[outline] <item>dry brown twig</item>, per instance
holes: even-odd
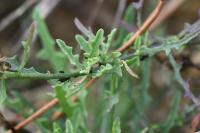
[[[137,38],[138,37],[147,30],[158,16],[163,6],[164,2],[164,0],[159,0],[159,1],[155,9],[154,10],[144,23],[132,37],[118,49],[116,51],[122,52],[129,48]],[[24,120],[22,121],[13,128],[17,131],[18,130],[19,130],[33,121],[40,116],[46,112],[51,108],[57,104],[59,103],[58,99],[54,98],[56,99],[51,100],[50,102],[43,106],[30,116]],[[85,89],[88,89],[97,79],[98,78],[93,78],[95,79],[91,79],[85,86]],[[77,96],[73,96],[72,99],[75,101],[77,98]],[[12,133],[12,131],[10,130],[6,133]]]
[[[46,104],[46,105],[41,107],[41,108],[26,119],[15,126],[14,128],[16,131],[21,129],[22,128],[26,125],[33,121],[35,119],[39,117],[44,113],[47,112],[47,111],[58,103],[58,99],[54,99],[52,100]],[[6,133],[12,133],[12,131],[10,130]]]
[[[59,102],[59,100],[55,98],[53,99],[49,102],[43,106],[39,109],[26,119],[22,121],[14,127],[14,130],[18,131],[18,130],[22,129],[22,128],[30,123],[34,120],[39,117],[46,112],[51,108],[58,104]],[[90,85],[91,86],[97,79],[92,79],[86,83],[84,87],[86,89],[88,89]],[[77,96],[73,96],[72,99],[74,101],[78,100],[77,99]],[[10,131],[7,131],[7,133],[12,133],[12,130],[8,130]],[[58,115],[57,117],[59,117]],[[55,117],[54,119],[56,119]],[[61,113],[60,114],[61,116]]]
[[[133,36],[119,48],[118,47],[117,51],[121,52],[125,50],[130,47],[137,38],[147,30],[148,30],[148,29],[154,21],[155,21],[159,14],[164,4],[164,1],[166,0],[159,0],[159,1],[156,7],[152,13],[151,14],[146,20],[143,24]]]

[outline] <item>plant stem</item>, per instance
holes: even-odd
[[[136,39],[147,30],[148,30],[148,29],[154,21],[155,21],[159,14],[164,4],[164,0],[159,0],[159,1],[156,7],[152,13],[151,14],[146,20],[136,33],[126,42],[119,48],[118,47],[117,51],[122,52],[124,51],[131,46]]]
[[[82,76],[86,75],[86,73],[75,72],[69,73],[58,73],[54,74],[48,73],[28,73],[14,72],[6,71],[1,74],[3,74],[2,78],[5,79],[9,79],[13,78],[18,79],[34,79],[43,80],[58,79],[64,79],[71,78],[75,77]]]

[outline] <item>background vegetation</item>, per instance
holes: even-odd
[[[192,133],[198,131],[200,118],[199,109],[200,104],[199,95],[199,79],[200,75],[199,46],[200,23],[198,11],[200,4],[197,0],[120,0],[75,0],[44,0],[40,1],[34,0],[21,0],[11,1],[1,0],[0,5],[0,50],[1,54],[0,63],[0,100],[1,112],[0,118],[1,128],[0,132],[15,133],[27,133],[31,132],[54,133],[163,133]]]

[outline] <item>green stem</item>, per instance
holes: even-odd
[[[6,71],[1,74],[3,74],[2,79],[13,79],[11,78],[20,79],[34,79],[43,80],[58,79],[63,79],[74,78],[74,77],[83,76],[87,74],[85,73],[76,72],[70,73],[58,73],[54,74],[48,73],[26,73],[14,72]]]

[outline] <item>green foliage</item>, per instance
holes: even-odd
[[[44,21],[36,7],[33,13],[33,18],[36,22],[36,28],[40,38],[41,39],[43,48],[42,49],[38,54],[38,58],[49,61],[50,65],[51,64],[55,71],[65,70],[67,65],[66,64],[66,59],[64,55],[60,52],[56,51],[55,47],[54,40],[51,36]]]
[[[71,108],[68,102],[67,101],[66,97],[66,93],[64,89],[63,90],[62,86],[59,85],[55,87],[56,95],[56,96],[59,100],[59,103],[62,109],[64,110],[62,111],[69,115],[73,114],[72,113],[70,109]]]
[[[103,54],[106,54],[108,51],[111,45],[113,40],[114,40],[114,37],[117,31],[117,29],[112,29],[112,30],[108,36],[107,41],[107,42],[102,44],[102,50]]]
[[[96,34],[96,36],[93,36],[90,40],[86,41],[83,36],[79,35],[75,35],[77,36],[75,37],[80,46],[81,49],[85,51],[84,55],[87,57],[92,58],[90,57],[95,57],[99,56],[99,46],[103,43],[104,39],[104,33],[103,29],[99,29]]]
[[[112,132],[113,133],[121,133],[120,124],[120,119],[117,117],[114,121],[113,123]]]
[[[62,133],[62,130],[58,124],[59,123],[53,123],[53,133]]]
[[[90,55],[91,51],[92,51],[92,47],[90,43],[91,42],[86,41],[84,37],[80,35],[76,35],[75,37],[80,46],[81,49],[85,51],[85,53],[83,54],[87,55],[85,56]]]
[[[181,95],[180,91],[176,91],[178,92],[174,94],[176,94],[172,102],[170,112],[166,120],[163,125],[162,124],[161,131],[164,133],[168,133],[173,126],[175,125],[175,121],[177,117],[179,104],[180,104]]]
[[[132,24],[133,22],[134,16],[136,12],[132,4],[130,4],[127,8],[124,15],[124,19],[123,20],[128,24]],[[118,35],[117,39],[118,37],[117,41],[116,39],[115,47],[119,47],[121,44],[127,40],[127,35],[129,38],[131,34],[132,36],[132,33],[128,33],[124,28],[120,28]]]
[[[79,72],[84,73],[88,73],[89,74],[92,66],[99,62],[100,60],[100,58],[98,57],[94,57],[90,58],[85,61],[84,62],[82,70]]]
[[[106,133],[110,132],[115,133],[127,132],[144,133],[158,131],[165,133],[170,132],[170,129],[177,124],[178,111],[182,93],[176,90],[174,94],[174,98],[171,103],[170,112],[166,120],[162,124],[156,123],[152,123],[148,119],[148,115],[146,112],[151,104],[150,85],[151,81],[152,61],[153,56],[163,51],[168,57],[174,71],[177,82],[186,90],[186,84],[180,73],[180,67],[173,58],[172,51],[175,49],[179,51],[188,43],[200,34],[200,22],[198,21],[194,24],[184,29],[180,34],[161,40],[157,46],[151,45],[151,41],[148,36],[148,32],[138,37],[129,51],[122,53],[111,50],[121,45],[131,37],[133,33],[129,33],[123,28],[118,29],[113,29],[106,37],[103,29],[99,29],[96,33],[92,33],[91,29],[84,27],[76,18],[75,23],[81,31],[83,35],[76,35],[75,38],[81,49],[80,56],[74,53],[73,47],[66,44],[63,40],[59,39],[54,40],[51,36],[45,23],[36,7],[33,13],[33,18],[36,22],[36,27],[41,43],[42,47],[38,54],[38,58],[49,62],[55,72],[50,71],[43,73],[35,70],[33,67],[29,68],[25,67],[28,61],[34,31],[32,27],[26,41],[23,42],[24,50],[22,57],[22,61],[18,63],[16,56],[9,58],[0,62],[6,64],[10,67],[0,70],[0,105],[5,101],[5,105],[14,111],[19,113],[21,111],[23,116],[27,118],[35,108],[30,105],[29,101],[16,92],[13,99],[6,99],[6,92],[5,83],[10,79],[20,79],[43,80],[47,80],[55,90],[51,96],[59,101],[59,105],[52,109],[52,111],[58,110],[63,112],[64,116],[52,124],[49,120],[50,114],[43,116],[35,122],[42,132],[64,133],[82,133],[95,132]],[[133,23],[135,10],[132,5],[127,8],[123,19],[128,23]],[[88,81],[92,78],[99,78],[103,77],[95,86],[96,91],[88,91],[84,89]],[[55,41],[60,49],[56,49]],[[31,111],[26,111],[27,108]]]
[[[100,52],[99,47],[103,42],[104,38],[104,30],[103,29],[99,29],[96,34],[95,38],[91,40],[92,51],[91,52],[89,56],[90,57],[95,57],[99,56],[99,50]]]
[[[20,72],[22,69],[22,67],[23,69],[26,64],[27,63],[30,50],[30,48],[32,41],[34,33],[35,27],[34,29],[34,24],[32,24],[32,25],[29,32],[28,39],[27,40],[22,42],[23,48],[24,46],[24,51],[21,63],[19,69]]]
[[[0,80],[0,107],[2,105],[6,98],[7,97],[6,90],[5,80]]]
[[[74,133],[74,131],[72,130],[74,130],[73,127],[73,126],[70,120],[68,119],[66,122],[66,129],[65,133]]]
[[[93,77],[99,77],[105,73],[111,70],[112,70],[113,67],[111,66],[113,65],[107,64],[106,65],[100,66],[99,70],[97,70],[97,71],[94,75]]]
[[[80,69],[81,65],[79,61],[79,56],[77,55],[73,55],[72,51],[72,47],[67,46],[64,41],[63,41],[59,39],[56,40],[56,41],[62,52],[66,55],[70,62],[72,64],[76,66],[77,66],[78,69],[79,67]]]

